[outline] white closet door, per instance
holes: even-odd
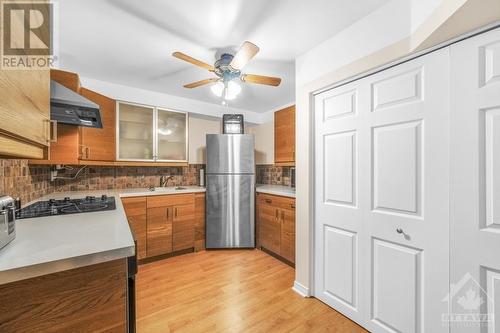
[[[455,286],[450,295],[450,310],[455,319],[466,319],[465,323],[451,321],[452,332],[483,332],[496,333],[500,332],[500,29],[463,41],[451,47],[451,144],[451,231],[450,280]],[[475,318],[483,320],[486,328],[481,329],[478,322],[474,323]]]
[[[444,49],[335,89],[317,95],[315,101],[315,159],[315,296],[374,332],[446,332],[447,328],[441,324],[442,314],[446,315],[447,305],[441,301],[448,291],[448,240],[449,124],[449,76],[448,49]]]
[[[315,207],[315,272],[314,295],[358,323],[363,324],[367,309],[364,287],[361,283],[360,277],[367,273],[359,235],[363,232],[362,220],[363,210],[367,208],[367,202],[360,202],[359,183],[367,181],[360,178],[358,164],[367,162],[361,159],[366,155],[358,151],[361,142],[367,140],[367,131],[362,129],[363,122],[368,105],[360,81],[322,93],[315,98]]]

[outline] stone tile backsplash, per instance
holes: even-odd
[[[84,169],[76,179],[60,179],[53,182],[50,181],[50,166],[40,165],[29,165],[27,160],[15,159],[0,159],[0,193],[21,198],[23,204],[34,200],[42,196],[55,192],[134,188],[142,188],[151,186],[159,186],[160,176],[173,176],[173,179],[169,180],[168,186],[181,186],[198,185],[199,169],[206,167],[202,164],[195,164],[184,167],[119,167],[89,166]],[[69,166],[70,170],[60,171],[57,176],[72,177],[82,166]]]
[[[256,178],[257,184],[278,185],[290,186],[291,181],[290,172],[291,167],[286,166],[264,165],[256,165]]]

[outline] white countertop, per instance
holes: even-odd
[[[256,187],[256,192],[269,194],[273,195],[284,196],[288,197],[295,198],[295,188],[293,188],[289,186],[275,185],[271,185],[257,184]]]
[[[116,209],[105,211],[24,219],[16,221],[16,238],[6,246],[0,250],[0,285],[11,282],[99,263],[128,257],[134,255],[134,240],[120,198],[124,197],[204,192],[205,188],[194,186],[186,186],[184,190],[176,190],[169,188],[158,188],[154,192],[147,189],[105,190],[99,191],[81,191],[58,193],[53,193],[36,200],[60,199],[68,196],[72,198],[80,198],[90,195],[99,196],[103,194],[115,197]]]

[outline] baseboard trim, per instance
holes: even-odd
[[[309,290],[308,288],[296,281],[294,281],[294,285],[292,288],[296,293],[303,297],[310,297]]]

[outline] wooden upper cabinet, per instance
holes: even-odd
[[[56,124],[56,126],[50,126],[50,147],[46,156],[46,160],[31,161],[31,163],[37,164],[84,164],[89,161],[104,162],[111,162],[115,161],[116,133],[115,115],[116,101],[88,89],[81,87],[79,76],[75,73],[53,69],[50,72],[50,78],[69,89],[81,95],[99,105],[101,118],[103,124],[103,128],[94,128],[62,124]]]
[[[75,92],[80,94],[81,84],[80,85],[80,80],[78,74],[71,72],[55,69],[51,69],[50,72],[50,79],[58,83]]]
[[[43,158],[46,153],[46,148],[49,144],[50,112],[50,78],[48,70],[0,70],[0,155],[25,158]]]
[[[79,158],[79,128],[72,125],[60,124],[56,124],[56,131],[52,126],[51,131],[51,135],[52,139],[48,155],[48,160],[52,164],[71,164],[75,165],[78,164]]]
[[[295,106],[290,106],[290,107],[274,112],[274,124],[275,132],[274,136],[275,140],[275,164],[293,165],[295,162]]]
[[[116,156],[116,116],[115,111],[116,105],[116,101],[100,94],[85,88],[80,88],[80,94],[100,106],[100,112],[103,128],[97,128],[81,127],[80,131],[81,159],[83,160],[102,161],[114,161]]]

